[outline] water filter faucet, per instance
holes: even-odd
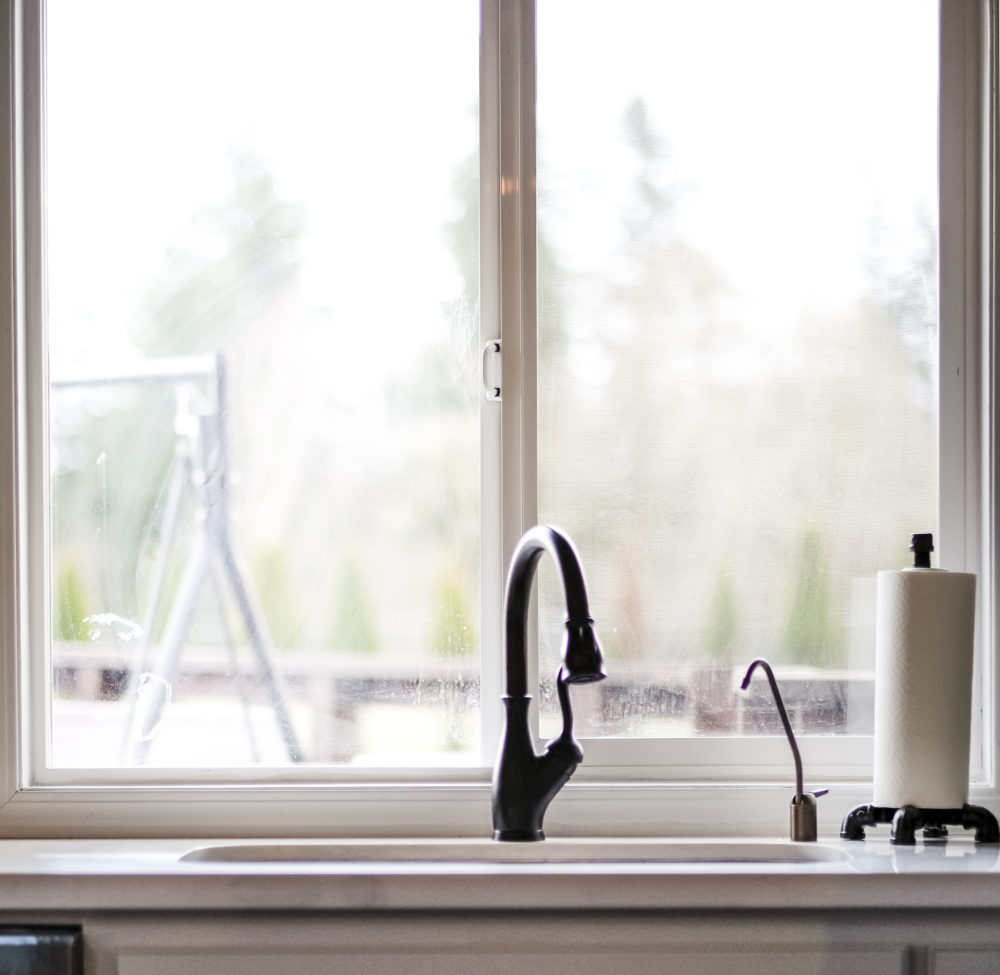
[[[790,807],[790,839],[795,842],[816,842],[818,835],[816,800],[827,793],[825,789],[806,793],[803,787],[803,773],[801,756],[780,693],[772,668],[766,660],[758,658],[751,663],[742,682],[741,689],[746,692],[754,671],[758,666],[765,671],[779,716],[781,720],[792,752],[795,767],[796,789]]]

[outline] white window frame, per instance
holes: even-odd
[[[489,835],[490,767],[500,728],[502,590],[506,565],[522,531],[535,523],[535,427],[534,0],[481,0],[481,339],[503,341],[503,396],[482,406],[483,759],[481,768],[390,773],[318,768],[245,771],[88,770],[42,775],[31,743],[43,741],[48,719],[39,691],[48,679],[47,518],[45,284],[41,230],[44,224],[44,155],[41,143],[43,1],[0,0],[0,74],[6,95],[0,104],[0,186],[5,187],[0,222],[0,617],[0,836],[262,836]],[[941,203],[941,321],[959,325],[942,329],[940,380],[941,453],[940,565],[980,574],[979,662],[975,687],[983,730],[974,743],[974,801],[999,810],[998,776],[997,557],[996,361],[993,344],[997,320],[997,111],[995,101],[998,0],[942,0],[940,197]],[[783,739],[693,739],[665,764],[663,742],[584,741],[585,763],[546,813],[547,832],[554,834],[780,834],[786,829],[790,763]],[[832,795],[820,803],[821,829],[832,834],[850,807],[870,800],[871,739],[809,738],[801,741],[808,785],[831,785]]]

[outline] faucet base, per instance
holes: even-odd
[[[510,829],[506,830],[494,830],[492,839],[495,841],[518,842],[532,842],[543,841],[545,838],[544,833],[541,829],[535,830],[523,830]]]

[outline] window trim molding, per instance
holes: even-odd
[[[30,684],[48,671],[41,654],[29,652],[28,634],[47,630],[45,559],[33,558],[26,539],[37,536],[48,496],[43,464],[25,462],[28,443],[44,443],[44,382],[30,382],[29,364],[44,376],[42,337],[26,323],[41,320],[44,269],[30,258],[42,252],[30,229],[41,225],[41,212],[24,213],[29,200],[43,201],[40,131],[33,131],[27,105],[40,97],[40,58],[24,52],[41,43],[44,0],[0,0],[0,72],[8,92],[0,111],[0,184],[5,188],[0,242],[0,298],[4,313],[0,346],[0,494],[0,628],[4,652],[0,657],[0,836],[23,836],[402,836],[483,835],[489,832],[489,741],[499,736],[499,708],[484,707],[484,768],[442,772],[430,781],[374,773],[369,781],[340,782],[323,769],[278,785],[252,781],[187,784],[87,785],[85,773],[72,785],[40,787],[28,783],[27,728],[45,728],[45,714],[21,711]],[[526,370],[506,370],[501,404],[483,404],[483,430],[500,445],[495,459],[483,465],[483,521],[498,524],[490,512],[502,511],[501,559],[483,567],[484,618],[499,621],[504,570],[515,543],[534,516],[534,391],[534,287],[533,134],[527,121],[534,98],[533,0],[483,0],[481,76],[482,225],[484,254],[503,255],[516,274],[481,282],[483,338],[502,337],[505,354],[527,356]],[[942,194],[962,193],[961,255],[943,254],[941,316],[957,314],[967,327],[961,346],[942,350],[942,364],[955,362],[959,371],[975,367],[983,382],[969,382],[955,454],[943,451],[940,464],[948,476],[964,478],[966,508],[983,508],[985,544],[965,531],[965,513],[942,512],[943,525],[961,524],[961,545],[944,548],[942,564],[981,572],[981,640],[996,651],[996,614],[1000,609],[994,565],[1000,551],[997,509],[997,365],[992,339],[998,324],[997,105],[990,105],[988,134],[983,137],[983,86],[969,83],[968,70],[982,79],[983,47],[997,30],[997,0],[947,0],[942,5],[942,85],[956,85],[962,100],[960,150],[942,156]],[[595,781],[594,762],[586,763],[549,810],[546,823],[552,833],[703,835],[707,829],[724,835],[783,834],[787,828],[788,787],[782,741],[748,779],[734,766],[730,781],[699,781],[696,769],[674,769],[674,780],[654,779],[651,768],[617,769],[617,781]],[[992,653],[979,677],[984,709],[983,784],[972,788],[970,800],[998,809],[998,739],[994,703],[1000,695],[1000,676]],[[834,832],[846,810],[870,799],[870,785],[847,769],[819,808],[822,831]],[[988,226],[967,219],[983,192],[988,192]],[[810,757],[826,746],[820,738],[801,742],[810,781]],[[989,92],[996,93],[997,55],[990,45]],[[484,631],[484,654],[494,654],[497,687],[500,645],[491,648]],[[500,138],[512,125],[519,139]]]
[[[0,644],[4,651],[0,657],[0,679],[2,686],[0,725],[0,747],[4,759],[0,764],[0,800],[7,801],[18,791],[17,760],[20,756],[19,673],[19,643],[22,587],[19,542],[23,531],[18,504],[24,491],[19,483],[20,409],[17,395],[20,352],[20,297],[18,225],[20,139],[17,122],[19,114],[16,103],[21,55],[19,41],[20,31],[17,4],[7,2],[0,20],[0,68],[5,96],[0,104],[0,185],[3,189],[0,241],[0,300],[2,304],[3,330],[0,339],[0,400],[3,404],[3,424],[0,428],[0,509],[6,514],[0,521]]]
[[[980,447],[983,460],[982,499],[985,520],[983,562],[987,581],[982,602],[981,633],[987,652],[980,654],[984,672],[981,685],[984,733],[982,745],[983,773],[991,788],[991,799],[1000,803],[1000,442],[1000,352],[997,339],[1000,328],[1000,0],[987,0],[975,9],[980,19],[978,49],[982,59],[979,91],[982,101],[979,126],[982,131],[980,191],[986,205],[979,208],[983,216],[980,230],[981,268],[978,320],[983,324],[979,339],[982,359],[981,373],[983,377],[980,411],[983,418]]]

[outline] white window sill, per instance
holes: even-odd
[[[492,833],[489,781],[479,780],[388,786],[383,783],[311,785],[299,788],[270,786],[85,787],[15,791],[0,809],[0,835],[9,840],[66,837],[68,822],[73,824],[72,835],[97,839],[182,838],[201,835],[237,839],[294,836],[300,838],[470,837],[487,839]],[[788,837],[789,807],[794,789],[791,781],[750,783],[571,781],[552,802],[544,817],[546,836],[658,837]],[[829,786],[830,792],[817,802],[820,837],[838,837],[843,819],[852,808],[872,801],[870,783],[808,781],[807,789]],[[972,788],[968,800],[1000,816],[1000,793],[991,787]]]

